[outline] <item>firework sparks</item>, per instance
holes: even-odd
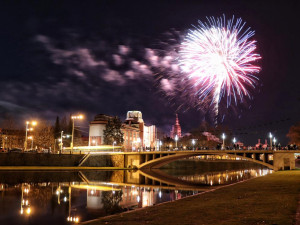
[[[188,32],[181,45],[179,53],[179,65],[183,74],[192,82],[194,93],[202,102],[209,99],[210,103],[214,110],[216,117],[219,115],[219,103],[224,96],[227,101],[227,107],[231,104],[232,98],[236,104],[243,101],[244,96],[250,97],[250,93],[246,88],[253,87],[258,79],[254,74],[259,72],[261,68],[253,64],[256,61],[261,58],[259,54],[255,53],[256,47],[256,40],[249,40],[255,33],[248,28],[244,30],[245,22],[240,18],[236,19],[233,17],[227,21],[224,16],[218,18],[208,17],[206,22],[198,21],[198,25]]]

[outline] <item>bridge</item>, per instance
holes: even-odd
[[[124,167],[131,168],[144,169],[148,169],[159,168],[166,164],[176,160],[181,159],[187,158],[195,156],[206,156],[213,155],[217,156],[221,159],[226,159],[245,160],[260,164],[276,171],[281,170],[286,170],[295,169],[295,153],[300,153],[300,151],[290,150],[197,150],[193,151],[189,150],[187,151],[162,151],[140,152],[110,152],[105,154],[120,155],[124,155]]]

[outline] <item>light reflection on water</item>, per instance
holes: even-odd
[[[138,172],[118,171],[113,172],[109,171],[112,180],[101,181],[101,179],[93,179],[97,174],[81,172],[80,177],[84,176],[85,182],[76,180],[67,182],[62,178],[61,182],[35,182],[29,179],[25,182],[20,183],[16,182],[0,182],[0,189],[0,224],[71,224],[129,210],[150,206],[164,202],[177,200],[187,196],[196,194],[215,185],[223,185],[236,182],[258,176],[262,176],[272,172],[267,169],[247,169],[240,170],[187,175],[177,175],[178,181],[187,181],[186,185],[179,188],[173,183],[171,186],[163,182],[162,187],[160,182],[143,177]],[[6,176],[16,176],[16,172],[7,174],[0,174],[2,178]],[[189,186],[192,181],[198,185]],[[39,180],[44,174],[39,174]],[[68,172],[64,175],[68,176]]]
[[[208,174],[204,174],[188,175],[178,176],[178,179],[194,182],[198,184],[209,184],[210,186],[217,185],[224,185],[241,181],[259,176],[264,176],[273,172],[274,171],[266,168],[262,168],[264,169],[252,169],[233,171],[217,172],[213,172]]]

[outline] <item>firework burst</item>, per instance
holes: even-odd
[[[179,53],[179,65],[183,74],[191,81],[193,93],[200,101],[209,101],[217,118],[219,111],[219,105],[223,97],[226,101],[227,107],[231,105],[232,99],[236,105],[246,96],[250,98],[249,87],[254,87],[258,79],[254,74],[258,73],[262,69],[258,66],[254,65],[255,61],[261,58],[259,54],[255,53],[256,47],[256,40],[249,40],[255,33],[248,28],[245,29],[245,22],[240,18],[236,19],[233,17],[227,21],[224,16],[218,18],[208,17],[206,22],[198,21],[198,25],[188,31],[181,45]]]

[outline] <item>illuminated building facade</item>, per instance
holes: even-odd
[[[121,130],[123,133],[124,142],[123,147],[124,145],[124,151],[129,151],[134,150],[132,151],[136,150],[141,147],[141,140],[139,137],[140,133],[140,129],[137,127],[131,126],[127,124],[122,124],[122,126]]]
[[[155,125],[146,126],[143,120],[141,111],[128,111],[125,122],[122,125],[121,130],[123,134],[124,141],[123,146],[125,151],[136,151],[139,149],[144,149],[155,148],[157,145],[157,129]],[[89,131],[89,146],[98,146],[104,144],[104,131],[109,120],[111,120],[115,117],[102,114],[99,114],[95,116],[94,120],[90,122]]]
[[[106,128],[106,123],[107,125],[108,121],[114,119],[112,118],[114,117],[103,114],[99,114],[95,116],[94,120],[90,122],[89,129],[89,146],[96,146],[104,144],[104,131]]]
[[[173,125],[170,133],[170,136],[173,140],[177,134],[178,139],[179,138],[181,137],[181,127],[179,123],[178,114],[176,114],[176,118],[175,125]]]
[[[142,117],[142,113],[139,111],[129,111],[128,110],[126,119],[124,123],[130,127],[134,127],[139,129],[139,139],[135,139],[137,140],[135,141],[140,141],[140,143],[138,142],[138,145],[143,148],[154,148],[156,145],[156,136],[157,130],[155,125],[151,125],[149,126],[145,125],[145,124]],[[133,150],[135,149],[133,148],[132,148]]]
[[[151,147],[149,148],[154,148],[156,145],[156,133],[157,135],[156,126],[154,125],[150,125],[152,126],[144,126],[143,139],[143,146],[148,148]]]

